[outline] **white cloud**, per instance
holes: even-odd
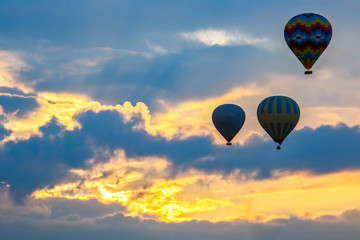
[[[214,29],[201,29],[194,32],[187,32],[181,33],[181,36],[186,39],[189,40],[200,42],[208,46],[218,45],[223,46],[231,46],[248,45],[265,46],[269,43],[269,39],[265,37],[261,38],[255,37],[250,34],[244,33],[237,30],[233,31]]]
[[[148,48],[156,54],[161,55],[165,55],[169,53],[169,50],[162,46],[158,45],[154,45],[150,43],[150,42],[146,40],[146,44]]]

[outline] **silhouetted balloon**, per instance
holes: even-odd
[[[213,124],[219,132],[227,141],[227,145],[231,145],[231,141],[239,131],[242,127],[245,121],[245,114],[244,110],[240,107],[236,105],[232,104],[226,104],[218,106],[213,112],[212,117]]]
[[[296,56],[308,71],[305,71],[305,74],[311,74],[313,71],[309,71],[326,48],[330,42],[332,35],[332,28],[330,22],[324,17],[320,15],[313,13],[304,13],[291,18],[288,22],[285,27],[284,32],[285,41],[291,50]]]
[[[260,124],[263,128],[270,136],[275,142],[279,144],[277,148],[280,149],[280,146],[284,140],[295,127],[299,120],[300,116],[300,109],[297,103],[292,99],[288,97],[284,96],[272,96],[263,100],[259,105],[257,109],[257,117]]]

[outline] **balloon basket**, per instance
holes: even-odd
[[[233,144],[229,142],[225,144],[228,145],[229,145],[229,146]]]
[[[305,75],[312,74],[312,71],[308,70],[306,72],[305,70]]]
[[[281,146],[279,144],[277,147],[277,150],[281,150]]]

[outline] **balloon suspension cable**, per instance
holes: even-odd
[[[277,147],[277,150],[280,150],[281,148],[280,143]]]
[[[311,70],[307,70],[306,72],[305,70],[305,75],[312,74],[312,71]]]
[[[229,142],[227,143],[225,144],[227,145],[231,145],[233,144]]]

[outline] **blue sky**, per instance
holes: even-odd
[[[203,1],[121,1],[109,0],[43,1],[2,0],[0,11],[0,239],[119,239],[219,239],[279,240],[284,239],[359,239],[360,204],[359,183],[360,97],[358,42],[359,2],[350,0],[341,1],[221,1],[217,0]],[[287,46],[283,38],[284,27],[289,18],[304,12],[315,12],[324,16],[332,23],[333,35],[331,43],[313,68],[314,75],[305,76],[303,67]],[[257,122],[256,109],[263,98],[279,94],[289,96],[299,104],[301,111],[300,122],[283,144],[283,149],[279,151]],[[227,103],[237,104],[246,111],[246,123],[229,148],[211,123],[211,113],[218,106]]]

